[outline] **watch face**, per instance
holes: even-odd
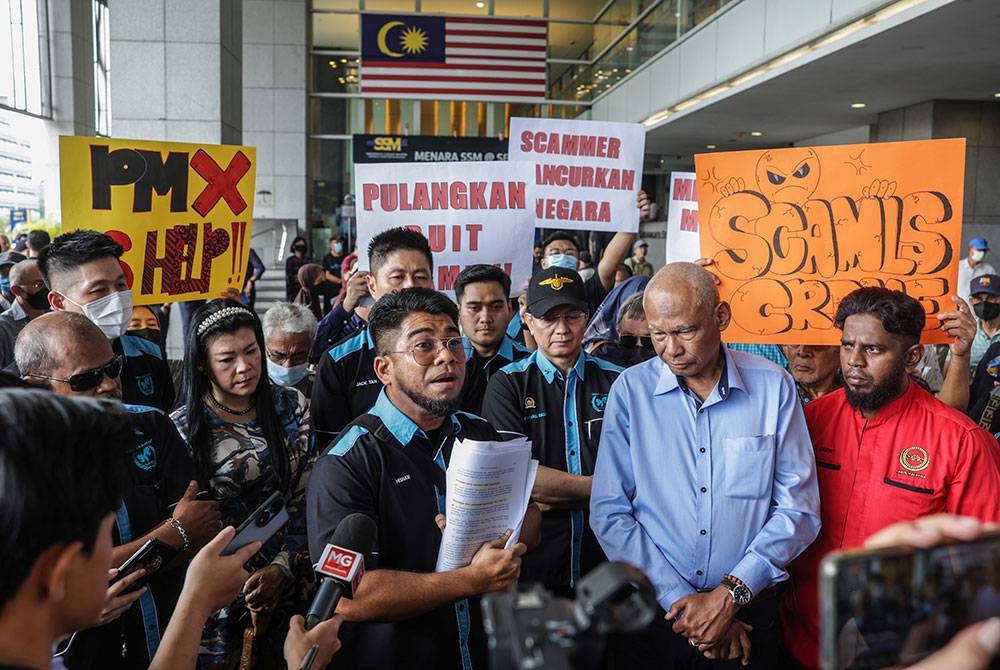
[[[731,592],[735,603],[741,607],[749,604],[751,597],[751,593],[747,587],[738,585],[732,588]]]

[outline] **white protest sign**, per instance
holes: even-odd
[[[358,250],[364,250],[375,235],[385,230],[401,226],[418,230],[428,239],[434,259],[434,283],[436,288],[454,298],[453,285],[462,268],[475,264],[495,264],[510,276],[514,287],[523,285],[530,278],[534,232],[534,216],[530,208],[532,165],[522,162],[495,162],[409,163],[357,164],[355,168]],[[363,253],[359,255],[359,269],[368,270],[368,256]]]
[[[637,232],[639,225],[639,213],[635,202],[640,189],[644,157],[645,129],[641,124],[528,118],[512,118],[510,122],[509,161],[524,160],[533,163],[535,196],[532,202],[536,227],[583,230]]]
[[[666,263],[682,261],[690,262],[700,258],[700,248],[698,218],[698,204],[696,192],[696,174],[687,172],[672,172],[670,182],[666,237]]]

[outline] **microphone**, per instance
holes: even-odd
[[[342,597],[353,598],[365,571],[365,555],[370,557],[376,545],[378,531],[376,523],[370,516],[360,513],[347,515],[338,525],[329,543],[323,552],[315,569],[321,579],[319,587],[305,618],[305,627],[308,631],[321,622],[330,618]]]

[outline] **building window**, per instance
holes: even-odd
[[[0,3],[0,42],[8,52],[0,56],[0,106],[40,116],[51,115],[50,104],[47,6],[45,0],[8,0]]]
[[[109,22],[109,8],[106,0],[92,0],[93,16],[94,72],[95,100],[95,127],[97,135],[110,136],[111,113],[110,106],[110,45]]]

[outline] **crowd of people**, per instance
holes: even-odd
[[[645,631],[609,635],[605,668],[817,668],[820,630],[817,565],[831,551],[889,542],[924,546],[928,534],[967,536],[968,521],[949,517],[914,526],[916,519],[945,512],[991,523],[1000,520],[1000,278],[985,261],[988,244],[976,237],[962,262],[969,295],[944,313],[927,315],[920,303],[901,292],[864,287],[843,298],[835,316],[840,346],[723,343],[731,315],[708,259],[653,268],[646,257],[648,242],[619,231],[596,254],[569,231],[553,231],[536,247],[535,270],[526,288],[492,265],[468,265],[454,283],[455,302],[433,288],[435,258],[421,233],[395,227],[353,254],[336,235],[321,263],[313,263],[304,238],[295,238],[286,266],[289,298],[257,316],[251,296],[264,265],[252,261],[245,287],[188,308],[178,388],[163,350],[161,308],[134,305],[115,240],[95,230],[26,238],[26,252],[0,252],[0,363],[5,367],[0,400],[0,536],[7,569],[0,590],[0,668],[297,668],[309,654],[314,668],[486,668],[487,643],[478,599],[524,582],[540,582],[557,595],[570,597],[582,577],[605,560],[623,560],[641,569],[654,588],[660,614]],[[437,573],[450,458],[458,440],[500,441],[528,436],[539,468],[519,539],[503,535],[481,546],[466,567]],[[345,517],[366,514],[379,530],[361,585],[329,621],[307,630],[302,618],[318,586],[313,568]],[[277,495],[289,520],[263,542],[226,552],[240,522]],[[116,569],[152,539],[170,553],[160,564],[116,580]],[[956,638],[986,658],[1000,647],[1000,622],[991,621]],[[920,345],[927,319],[950,335],[949,345]],[[354,269],[358,253],[367,253],[369,271]],[[648,215],[649,200],[639,192],[640,216]]]

